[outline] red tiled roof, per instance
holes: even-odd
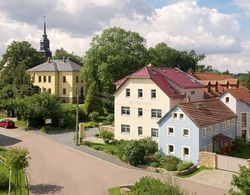
[[[194,71],[193,76],[200,80],[222,80],[235,79],[234,77],[229,74],[224,74],[209,72],[195,72]]]
[[[183,103],[179,104],[179,107],[195,122],[198,126],[202,127],[214,124],[235,118],[236,116],[224,103],[217,99],[213,99],[213,100],[202,101],[196,102]]]
[[[228,92],[239,101],[242,101],[250,105],[250,90],[246,89],[248,88],[242,87],[240,88],[230,89],[226,92]]]
[[[184,97],[178,91],[171,83],[171,82],[175,84],[181,88],[202,88],[205,86],[201,84],[196,80],[196,79],[184,72],[176,68],[168,68],[150,67],[146,66],[129,75],[119,80],[115,83],[118,87],[118,89],[130,78],[148,78],[155,82],[160,89],[170,97],[176,97],[174,98]]]

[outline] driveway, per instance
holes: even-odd
[[[26,132],[15,129],[4,129],[0,128],[0,145],[24,147],[28,148],[31,158],[30,165],[27,171],[31,187],[31,194],[59,194],[72,195],[107,194],[107,189],[114,186],[128,184],[132,184],[137,181],[143,176],[151,176],[163,179],[161,175],[156,173],[152,173],[120,166],[78,150],[61,144],[56,142],[52,139],[38,132]],[[178,179],[177,182],[181,184],[181,186],[191,192],[197,192],[198,195],[214,194],[218,195],[226,193],[226,190],[182,179]]]

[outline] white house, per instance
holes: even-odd
[[[116,92],[114,93],[115,101],[115,139],[123,139],[127,140],[134,139],[139,139],[145,137],[152,137],[158,141],[158,120],[169,111],[172,107],[181,102],[194,101],[203,100],[203,88],[204,86],[191,76],[184,72],[176,68],[161,68],[145,66],[137,71],[116,82]]]
[[[245,88],[238,88],[234,89],[230,89],[220,96],[220,100],[227,106],[236,114],[238,118],[237,123],[237,136],[241,137],[247,141],[248,142],[250,142],[250,90],[249,90]]]

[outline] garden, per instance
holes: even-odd
[[[231,155],[235,157],[247,159],[250,159],[250,144],[245,141],[244,139],[238,138],[233,142],[233,143]]]

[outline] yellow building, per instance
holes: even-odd
[[[78,90],[79,92],[80,101],[83,96],[83,82],[80,78],[80,72],[81,66],[73,62],[68,59],[61,60],[50,60],[37,66],[27,70],[28,74],[30,75],[34,85],[39,87],[42,92],[47,92],[51,94],[54,94],[60,98],[63,102],[67,102],[72,103],[76,102],[77,92]]]

